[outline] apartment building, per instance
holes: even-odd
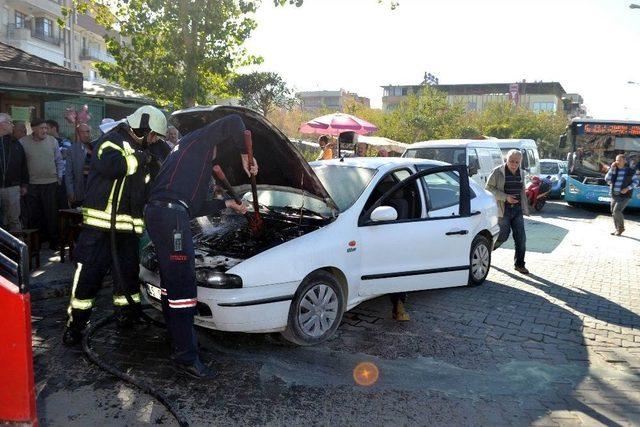
[[[578,94],[567,94],[561,84],[557,82],[522,82],[518,83],[492,83],[476,84],[430,85],[434,88],[445,93],[450,104],[462,104],[467,111],[483,111],[490,103],[498,101],[510,101],[519,106],[530,109],[535,112],[548,112],[565,111],[570,117],[574,117],[586,114],[582,97]],[[392,111],[411,94],[417,94],[423,89],[425,85],[388,85],[383,87],[383,111]]]
[[[324,109],[332,111],[343,112],[344,106],[351,102],[358,102],[370,108],[370,98],[362,97],[355,93],[351,93],[344,89],[334,91],[325,90],[321,91],[309,91],[296,93],[296,97],[299,98],[301,110],[308,112],[316,112]]]
[[[0,41],[7,44],[71,70],[81,72],[85,80],[102,82],[95,67],[96,61],[103,61],[110,62],[115,60],[106,51],[106,47],[103,37],[107,32],[90,16],[72,13],[66,19],[62,14],[62,7],[72,7],[72,0],[0,0]],[[62,29],[58,24],[58,19],[65,19],[66,26]]]

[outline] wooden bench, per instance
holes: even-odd
[[[28,248],[29,258],[29,269],[32,270],[34,269],[34,258],[35,260],[35,268],[40,268],[40,244],[39,229],[24,229],[19,232],[12,232],[12,234],[27,244]]]
[[[59,212],[59,224],[60,246],[60,255],[61,263],[65,263],[65,256],[66,246],[69,245],[69,260],[73,260],[73,252],[76,239],[80,233],[82,220],[82,214],[80,210],[74,209],[61,209]]]

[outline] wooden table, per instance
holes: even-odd
[[[73,251],[76,240],[80,232],[82,221],[82,211],[79,209],[61,209],[59,212],[60,253],[61,263],[65,263],[65,250],[68,243],[69,249],[69,260],[73,260]]]

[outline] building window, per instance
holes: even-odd
[[[402,96],[402,88],[400,87],[395,87],[394,90],[394,95],[397,96]]]
[[[553,102],[535,102],[533,103],[532,104],[532,110],[535,112],[556,112],[556,104]]]
[[[44,36],[49,38],[53,38],[53,22],[49,18],[36,18],[36,33]]]
[[[15,28],[25,28],[26,24],[26,15],[21,12],[17,10],[15,12]]]

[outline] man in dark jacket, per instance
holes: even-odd
[[[113,303],[116,308],[117,325],[122,328],[131,327],[138,319],[140,298],[138,278],[139,272],[138,248],[140,235],[143,230],[143,212],[149,185],[148,164],[149,156],[145,151],[146,147],[166,132],[166,118],[160,110],[151,106],[143,106],[122,121],[113,123],[112,127],[94,143],[91,164],[83,206],[83,228],[75,249],[75,254],[78,264],[74,275],[68,322],[63,335],[63,342],[67,345],[75,345],[81,341],[82,333],[89,319],[96,295],[105,276],[110,267],[114,281]]]
[[[93,150],[91,142],[91,127],[84,123],[77,126],[77,132],[78,140],[72,143],[66,154],[65,183],[67,196],[70,207],[74,208],[82,205],[85,195]]]
[[[639,176],[637,172],[626,165],[626,159],[624,154],[618,154],[616,158],[615,162],[611,164],[610,168],[605,177],[606,182],[610,185],[611,205],[611,210],[615,228],[615,231],[610,234],[619,236],[625,231],[623,211],[631,200],[633,188],[639,186]]]
[[[20,216],[20,197],[26,193],[29,180],[27,165],[24,150],[21,144],[12,136],[13,126],[12,119],[8,114],[0,113],[0,208],[2,215],[0,218],[0,226],[11,232],[17,232],[21,231]]]
[[[238,115],[230,115],[207,125],[183,137],[164,163],[153,185],[145,213],[145,224],[157,252],[162,286],[161,293],[163,309],[173,347],[172,358],[177,370],[199,379],[210,379],[216,374],[201,363],[197,353],[197,340],[193,325],[197,302],[197,291],[195,273],[194,249],[189,218],[218,213],[227,206],[239,213],[246,213],[246,207],[231,200],[209,200],[209,190],[218,144],[234,144],[247,174],[257,174],[257,163],[249,170],[249,161],[244,144],[244,123]]]

